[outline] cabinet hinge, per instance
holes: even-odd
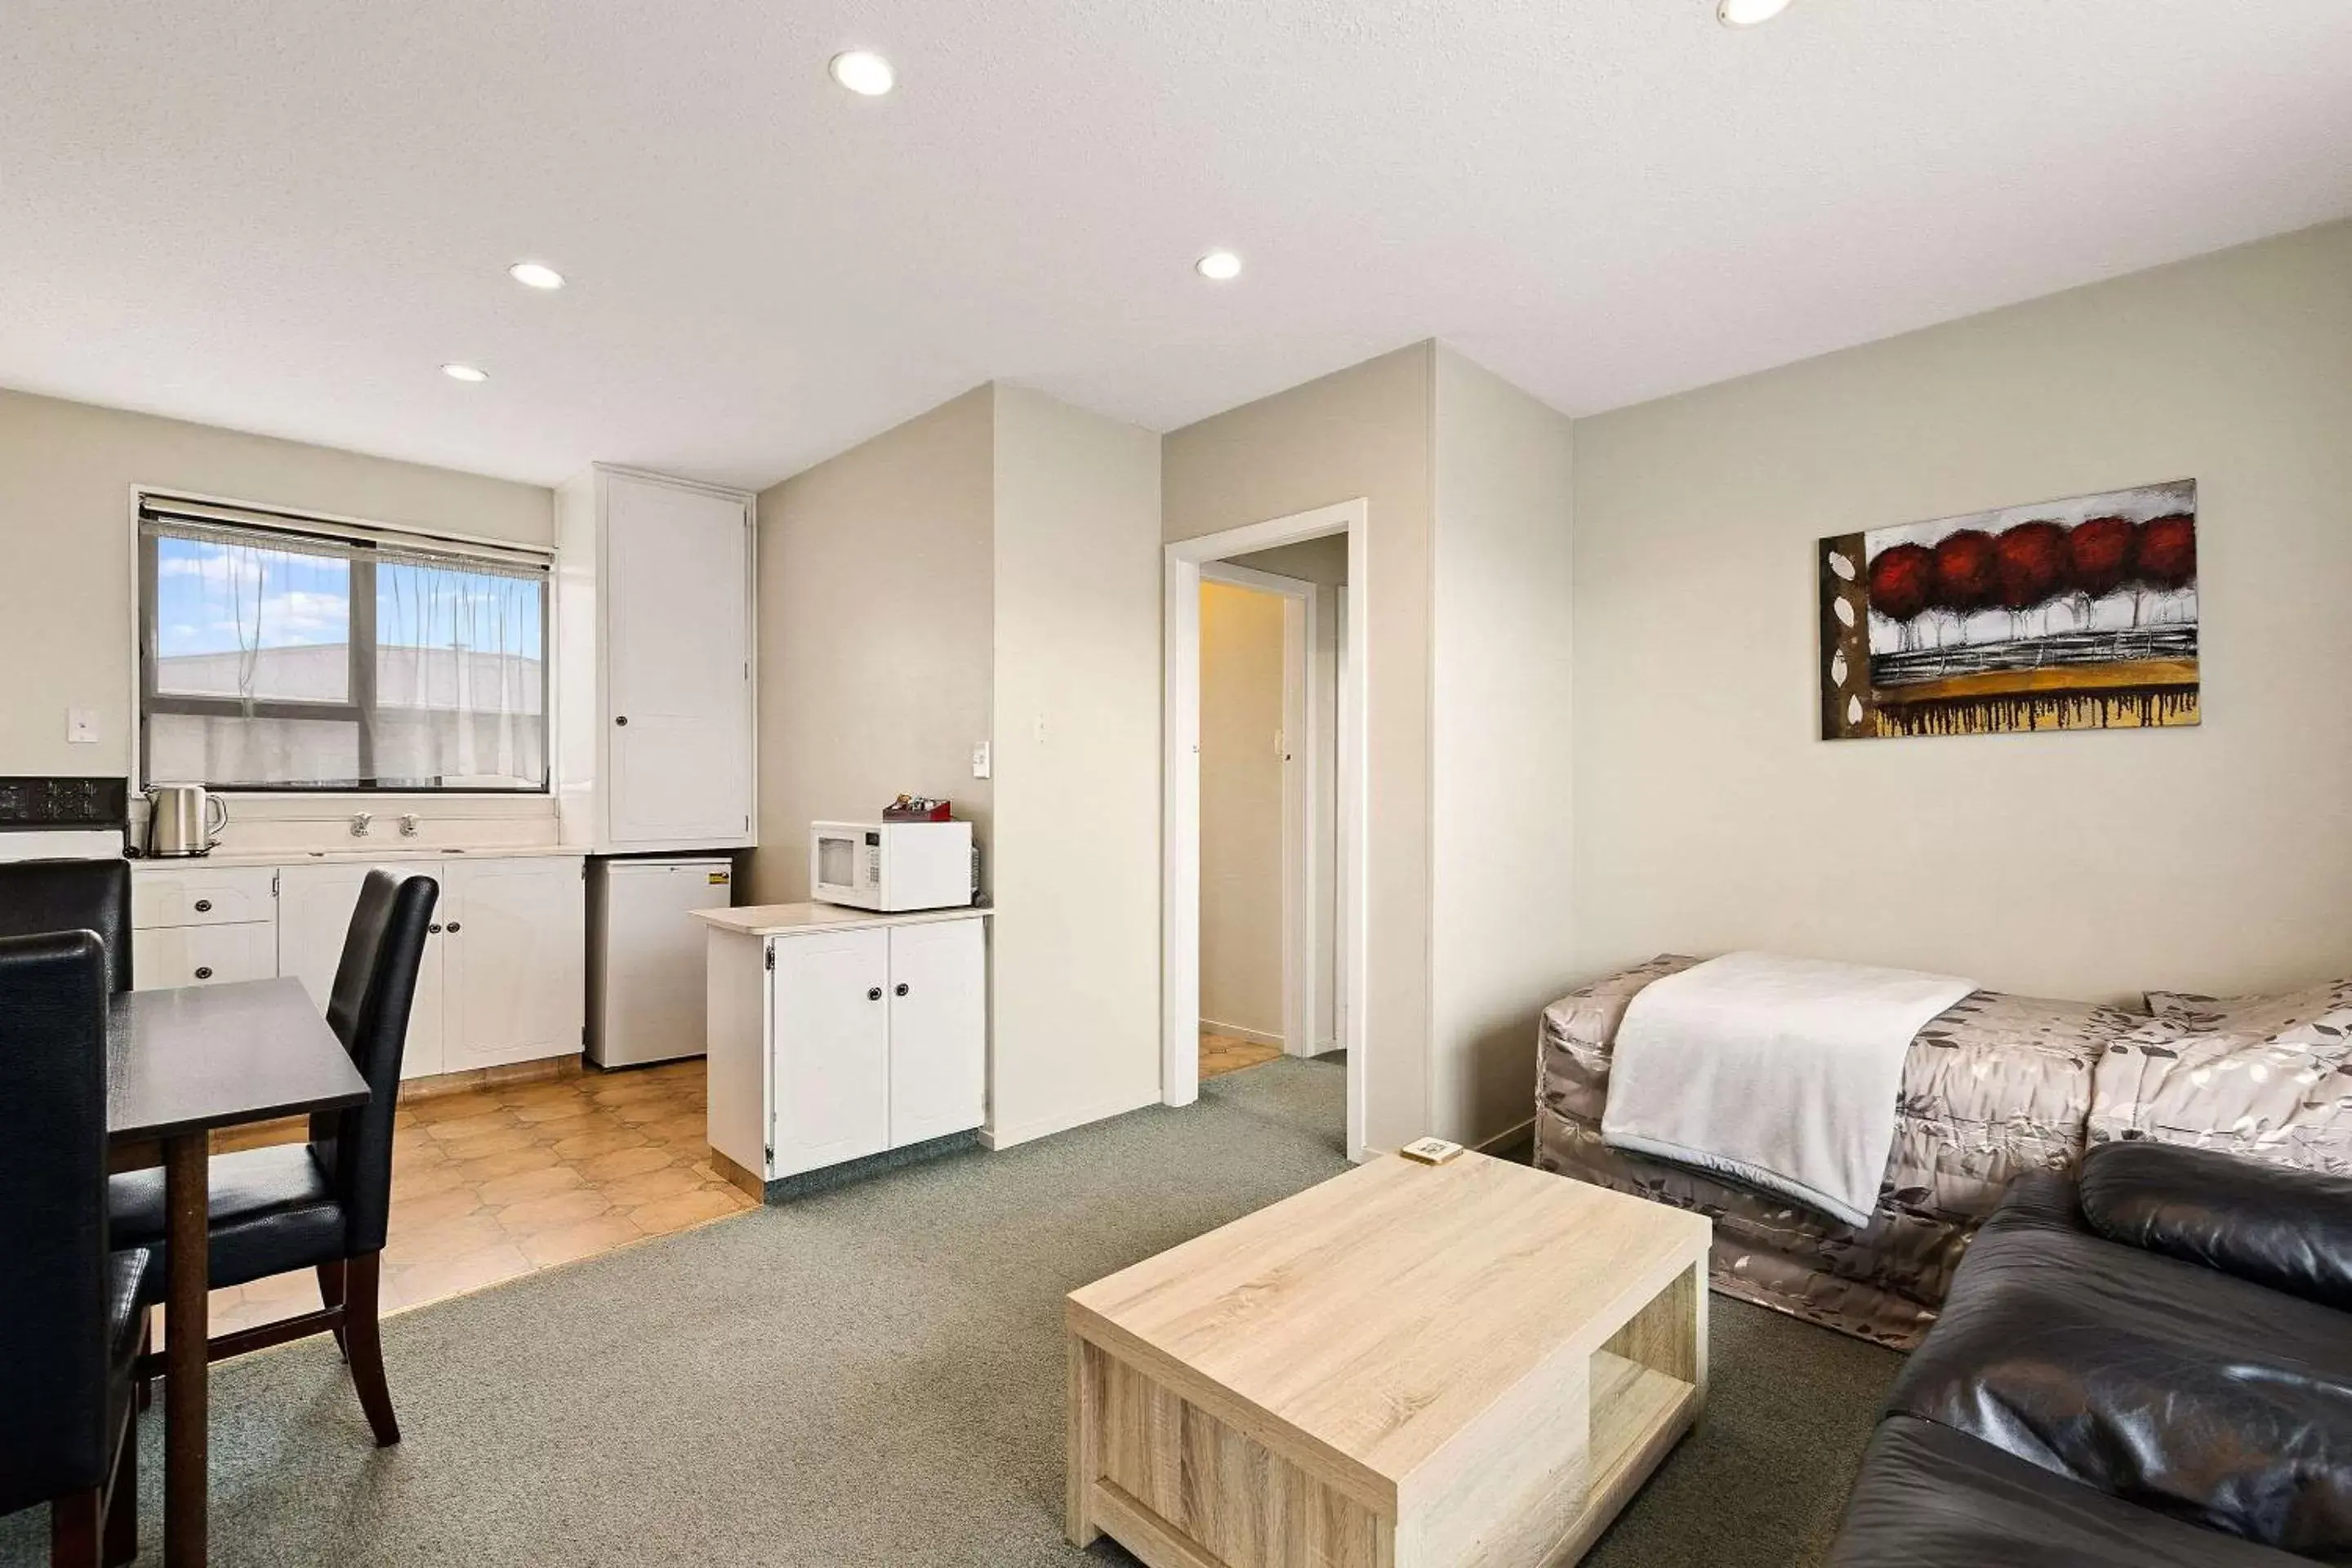
[[[772,1144],[763,1145],[763,1159],[767,1167],[772,1168],[774,1157],[774,1150]]]
[[[773,945],[771,942],[764,948],[764,967],[767,971],[773,972],[775,965],[775,953]]]

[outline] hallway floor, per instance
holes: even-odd
[[[1243,1039],[1236,1037],[1213,1032],[1204,1027],[1201,1032],[1199,1078],[1204,1081],[1216,1076],[1261,1065],[1285,1055],[1280,1045]]]

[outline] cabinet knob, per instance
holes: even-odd
[[[453,934],[458,933],[462,930],[459,922],[453,921],[446,923],[446,929],[448,933]]]
[[[442,932],[444,928],[439,922],[434,922],[428,924],[428,934],[438,934]]]
[[[194,978],[199,981],[210,980],[215,971],[209,966],[198,966],[194,973]]]
[[[625,715],[615,716],[614,723],[618,726],[625,727],[630,722]]]
[[[879,1001],[884,994],[881,987],[873,987],[868,990],[867,996],[869,1001]]]
[[[193,906],[195,912],[200,913],[209,912],[213,907],[212,901],[207,899],[198,899]]]
[[[902,998],[909,994],[909,985],[904,982],[895,985],[895,994]]]

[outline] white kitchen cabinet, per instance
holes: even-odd
[[[147,929],[274,921],[275,868],[268,866],[213,866],[201,863],[142,861],[133,865],[131,921],[134,929]]]
[[[754,502],[749,494],[599,465],[558,491],[557,640],[559,728],[557,784],[565,842],[599,853],[742,847],[755,844],[753,570]]]
[[[890,932],[877,928],[778,940],[771,979],[773,1020],[773,1174],[789,1174],[877,1153],[890,1146],[891,1027],[888,990]]]
[[[132,930],[132,965],[133,984],[142,989],[158,989],[268,978],[276,974],[275,927],[268,921],[244,921]]]
[[[984,1122],[986,1054],[985,910],[961,909],[893,915],[804,904],[695,911],[709,931],[709,1143],[725,1161],[764,1184],[970,1131]]]
[[[436,878],[440,889],[420,964],[403,1060],[404,1079],[579,1053],[584,1016],[585,906],[583,858],[577,855],[490,855],[373,859],[341,858],[279,865],[133,870],[133,973],[135,984],[152,988],[282,975],[299,978],[322,1012],[329,999],[359,893],[371,868],[419,872]],[[260,917],[221,921],[221,914]]]
[[[925,922],[888,930],[890,1047],[889,1146],[900,1147],[979,1126],[985,1117],[985,959],[979,921]]]
[[[373,864],[289,865],[278,871],[278,973],[300,979],[312,1001],[323,1012],[328,1004],[359,893]],[[443,1073],[443,909],[438,900],[419,967],[402,1064],[404,1079]],[[446,883],[446,873],[439,863],[384,863],[387,869],[421,871]]]
[[[584,1015],[585,903],[582,860],[569,857],[473,860],[448,868],[442,904],[444,1071],[467,1070],[577,1052],[582,1048]]]

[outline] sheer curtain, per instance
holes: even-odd
[[[374,686],[371,735],[376,776],[386,786],[428,784],[448,788],[538,788],[546,781],[544,574],[499,571],[477,565],[386,554],[374,566]]]

